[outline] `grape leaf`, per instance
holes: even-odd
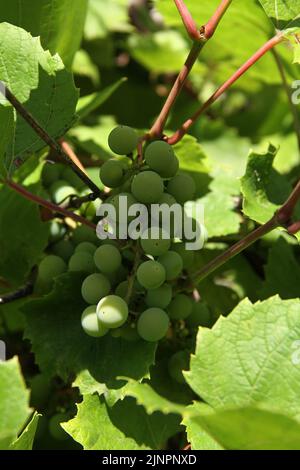
[[[195,402],[187,408],[188,413],[184,415],[183,423],[186,427],[187,436],[192,450],[222,450],[222,448],[218,442],[206,432],[202,426],[202,423],[199,415],[204,414],[203,409],[204,404],[199,402]]]
[[[274,24],[275,28],[279,30],[283,30],[299,16],[300,8],[300,0],[259,0],[260,3],[268,16]]]
[[[25,29],[33,35],[41,37],[42,45],[45,49],[49,49],[51,53],[58,53],[67,67],[70,67],[75,53],[79,47],[81,41],[86,14],[88,0],[54,0],[29,0],[11,0],[9,3],[4,0],[0,0],[0,22],[7,22]]]
[[[87,40],[93,40],[106,37],[110,32],[129,32],[132,30],[132,26],[129,21],[128,8],[128,4],[127,0],[111,0],[108,2],[105,0],[90,0],[89,3],[84,35]]]
[[[176,415],[170,415],[166,416],[160,413],[155,413],[148,415],[141,406],[138,406],[133,398],[127,398],[123,401],[118,401],[113,407],[109,408],[105,403],[103,398],[100,398],[96,395],[85,395],[82,403],[78,405],[78,413],[76,417],[67,423],[63,424],[63,428],[78,442],[87,450],[118,450],[159,449],[163,448],[168,438],[180,430],[179,419]]]
[[[6,187],[0,188],[0,224],[1,228],[0,235],[0,250],[1,254],[0,261],[0,275],[4,278],[14,287],[19,286],[29,274],[33,266],[37,263],[48,243],[48,224],[42,222],[40,216],[38,206],[25,199],[17,193]]]
[[[219,410],[214,413],[205,414],[199,413],[198,417],[191,416],[187,422],[188,430],[188,435],[192,436],[193,449],[202,450],[203,446],[202,434],[204,429],[211,437],[212,444],[214,439],[222,445],[226,450],[300,450],[300,424],[296,421],[284,415],[253,407],[247,407],[243,408],[237,408],[230,410]],[[210,449],[213,450],[213,444]]]
[[[41,370],[53,375],[58,375],[66,379],[72,374],[88,370],[93,378],[111,388],[119,388],[123,382],[115,378],[122,376],[139,379],[145,376],[154,360],[156,345],[142,341],[132,343],[119,339],[115,339],[108,335],[99,339],[91,338],[84,333],[81,326],[81,314],[86,306],[81,297],[81,286],[83,279],[81,274],[68,273],[57,278],[53,291],[47,296],[40,299],[31,300],[23,307],[26,317],[26,325],[25,335],[32,343],[32,347]]]
[[[61,137],[73,123],[78,95],[74,85],[72,74],[66,70],[58,55],[51,56],[49,51],[44,51],[38,38],[34,38],[28,33],[20,28],[3,22],[0,26],[0,78],[17,98],[47,131],[55,139]],[[45,144],[19,115],[15,123],[14,135],[7,145],[5,159],[3,164],[3,152],[0,156],[0,160],[10,174],[15,168],[15,163],[19,164],[33,153],[45,148]],[[11,126],[8,130],[11,136]],[[0,128],[4,126],[2,121]]]
[[[277,152],[276,148],[270,145],[267,152],[260,154],[253,152],[249,155],[246,172],[241,181],[241,190],[244,197],[243,207],[243,211],[245,215],[259,223],[265,223],[273,216],[275,212],[287,198],[291,192],[292,188],[285,176],[281,175],[273,169],[273,162]]]
[[[39,420],[40,415],[36,412],[27,426],[20,436],[10,445],[9,450],[32,450],[33,444],[35,437]]]
[[[29,393],[26,389],[17,358],[14,358],[6,362],[0,362],[0,437],[0,449],[5,450],[14,441],[24,425],[29,416],[31,411],[28,405],[29,401]]]
[[[293,360],[294,344],[300,337],[299,299],[295,300],[282,300],[277,296],[252,305],[248,299],[241,302],[227,318],[220,318],[211,330],[200,328],[197,340],[196,352],[191,361],[190,371],[185,373],[186,379],[189,384],[196,393],[211,406],[215,408],[252,406],[258,403],[264,404],[271,410],[282,413],[294,418],[300,418],[300,402],[298,390],[298,385],[300,378],[300,369]]]
[[[265,275],[266,279],[261,294],[263,298],[267,298],[277,293],[283,299],[300,298],[300,270],[299,263],[296,259],[292,247],[281,237],[272,245],[269,251],[268,261],[265,267]]]

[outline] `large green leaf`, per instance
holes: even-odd
[[[299,16],[300,12],[300,0],[259,0],[264,9],[266,13],[272,21],[277,29],[282,30],[286,28],[295,18]]]
[[[244,197],[243,210],[245,215],[259,223],[265,223],[273,216],[275,212],[290,194],[292,188],[285,176],[281,175],[273,169],[273,162],[277,152],[276,147],[270,146],[267,152],[260,154],[253,152],[249,155],[247,167],[245,175],[241,180],[241,189]]]
[[[298,390],[298,386],[300,379],[300,368],[293,363],[292,358],[294,344],[300,337],[300,319],[299,315],[300,305],[300,300],[282,300],[278,297],[274,297],[262,302],[251,304],[247,299],[241,302],[227,318],[220,318],[211,331],[200,328],[198,336],[196,354],[192,356],[190,371],[186,373],[186,379],[195,392],[210,405],[215,408],[252,406],[258,403],[264,404],[270,409],[295,418],[300,416],[300,402]]]
[[[40,415],[36,413],[35,413],[31,420],[22,433],[10,446],[9,450],[32,450],[33,444],[35,437],[37,429],[39,419]]]
[[[83,279],[81,274],[68,273],[58,278],[52,293],[45,297],[30,301],[23,308],[26,315],[27,326],[24,335],[31,340],[37,362],[42,370],[50,374],[67,378],[72,374],[88,370],[94,379],[112,388],[119,388],[123,382],[115,378],[122,376],[139,379],[147,374],[150,366],[153,362],[156,346],[141,340],[135,343],[131,343],[120,339],[115,339],[108,335],[99,339],[92,338],[86,335],[82,329],[80,320],[82,312],[86,306],[81,296],[81,286]]]
[[[180,430],[178,417],[174,415],[167,417],[160,413],[155,413],[148,415],[141,406],[137,406],[134,399],[130,398],[120,401],[110,408],[105,404],[104,400],[96,395],[86,395],[80,405],[78,405],[78,414],[74,419],[63,425],[64,429],[78,442],[87,450],[120,450],[159,449],[163,448],[167,439],[172,435]]]
[[[188,429],[188,433],[192,438],[192,448],[196,450],[202,450],[207,441],[204,440],[203,433],[206,432],[211,436],[211,443],[209,450],[213,450],[214,446],[218,449],[218,445],[213,443],[217,441],[227,450],[300,450],[300,424],[296,421],[284,415],[253,407],[246,407],[229,410],[224,410],[213,413],[205,414],[201,413],[197,416],[190,417],[187,423]]]
[[[0,0],[0,22],[7,22],[20,27],[28,31],[34,36],[40,36],[44,48],[50,50],[52,54],[58,52],[67,67],[71,66],[72,61],[75,53],[79,47],[81,41],[87,8],[88,0],[12,0],[8,2],[4,0]]]
[[[40,216],[39,209],[37,205],[27,200],[12,190],[6,187],[2,187],[0,191],[0,250],[1,254],[0,261],[0,276],[4,278],[10,283],[12,287],[24,282],[24,278],[28,275],[33,266],[37,263],[48,243],[48,224],[42,222]]]
[[[61,137],[73,123],[78,95],[74,85],[72,74],[66,70],[58,55],[52,56],[48,51],[44,51],[38,38],[34,38],[28,33],[22,29],[6,23],[0,23],[0,78],[18,99],[46,130],[55,139]],[[6,169],[9,173],[15,168],[14,162],[18,164],[34,153],[45,147],[45,144],[19,115],[16,120],[14,134],[6,146],[5,165]],[[5,123],[1,120],[8,118],[0,115],[1,121],[0,128],[4,130]],[[12,132],[10,126],[7,131],[11,137]],[[0,158],[3,167],[3,154],[0,154]]]
[[[18,434],[21,430],[29,416],[31,411],[28,405],[29,399],[29,393],[26,389],[17,358],[11,360],[6,362],[0,362],[0,449],[7,449],[10,444],[16,439]]]

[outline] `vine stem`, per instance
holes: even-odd
[[[282,61],[280,57],[275,49],[272,50],[272,51],[281,77],[286,94],[288,98],[288,102],[290,107],[294,122],[294,128],[296,133],[298,145],[299,153],[300,151],[300,122],[297,110],[292,100],[291,90],[290,89],[286,76],[284,68]]]
[[[3,89],[3,94],[5,98],[9,101],[16,110],[22,117],[31,127],[42,140],[60,157],[69,165],[78,176],[93,192],[98,194],[100,192],[99,188],[95,185],[83,170],[74,162],[72,158],[69,157],[60,144],[56,142],[36,120],[32,115],[11,92],[4,83],[2,83]]]
[[[80,216],[64,208],[49,201],[47,201],[40,197],[31,193],[22,186],[10,180],[7,180],[6,183],[9,187],[17,192],[25,198],[31,201],[36,203],[54,213],[59,213],[78,222],[88,226],[93,229],[97,229],[96,228],[95,224]]]
[[[230,5],[232,0],[222,0],[219,6],[214,14],[207,24],[198,29],[183,0],[174,0],[187,31],[189,35],[194,41],[191,49],[186,61],[175,82],[158,117],[147,135],[148,138],[161,138],[170,112],[183,88],[186,81],[194,65],[198,58],[201,51],[206,43],[213,35],[227,9]]]
[[[167,142],[172,145],[178,143],[202,114],[216,101],[242,76],[261,58],[269,51],[272,49],[282,41],[284,40],[283,34],[279,33],[267,42],[230,77],[223,85],[219,87],[217,91],[206,101],[196,113],[184,123],[180,129],[175,132],[172,136],[167,139]]]
[[[73,161],[75,165],[81,169],[81,171],[87,175],[87,173],[84,167],[79,159],[71,147],[68,142],[61,138],[60,143],[63,150],[69,158]]]
[[[187,32],[191,38],[192,40],[197,41],[201,40],[201,35],[196,23],[193,18],[185,4],[183,0],[174,0],[177,8]]]
[[[25,285],[21,287],[17,290],[0,296],[0,305],[3,305],[28,296],[32,294],[33,292],[34,287],[34,283],[36,279],[37,273],[37,269],[33,268],[27,281]]]

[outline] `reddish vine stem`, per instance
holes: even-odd
[[[31,201],[36,203],[54,213],[59,213],[78,222],[88,226],[93,229],[97,229],[96,228],[95,224],[80,216],[49,201],[47,201],[40,197],[31,193],[22,186],[10,180],[7,180],[6,183],[9,187],[17,192],[25,198]]]
[[[12,93],[6,86],[3,82],[3,93],[5,97],[22,117],[45,143],[59,156],[69,165],[78,176],[93,192],[98,194],[100,192],[99,188],[95,185],[80,167],[67,155],[63,149],[46,131],[36,120],[32,115],[20,102]]]
[[[182,19],[182,21],[185,27],[188,34],[191,38],[192,40],[197,41],[201,40],[201,35],[196,23],[193,18],[185,4],[183,0],[174,0],[177,8]]]
[[[69,144],[63,139],[61,139],[60,142],[61,146],[63,150],[66,154],[74,163],[81,171],[87,175],[87,173],[84,167],[79,159]]]
[[[265,44],[248,60],[210,97],[193,116],[186,121],[179,130],[178,130],[170,137],[166,140],[169,144],[173,145],[180,141],[190,128],[205,111],[216,101],[243,75],[261,58],[269,51],[281,42],[285,38],[279,33],[271,39]]]
[[[179,95],[180,94],[193,67],[198,58],[201,51],[208,39],[212,37],[218,25],[229,6],[232,0],[223,0],[214,14],[207,24],[198,29],[195,23],[185,4],[182,0],[174,0],[181,16],[183,22],[189,35],[194,41],[193,45],[187,59],[174,84],[160,113],[149,133],[147,137],[154,138],[161,138],[163,135],[163,131],[172,108]]]

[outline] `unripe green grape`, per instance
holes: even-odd
[[[149,342],[155,342],[161,339],[166,336],[169,326],[169,318],[165,311],[159,308],[149,308],[142,313],[138,320],[137,326],[137,330],[140,336],[145,340]]]
[[[69,416],[63,413],[62,413],[54,415],[50,418],[49,423],[49,432],[52,437],[56,440],[62,441],[66,440],[70,437],[69,436],[60,425],[60,423],[65,422],[69,420]]]
[[[76,245],[83,242],[98,243],[99,241],[95,232],[93,229],[85,225],[81,225],[74,230],[73,235],[72,242]]]
[[[122,258],[120,253],[118,249],[111,245],[102,245],[95,251],[94,256],[94,261],[98,269],[104,273],[112,273],[116,271],[120,268],[122,262]]]
[[[83,242],[76,246],[75,252],[86,252],[92,254],[90,255],[94,255],[95,251],[96,251],[97,247],[95,244],[88,242]]]
[[[94,201],[85,202],[87,203],[82,204],[79,210],[81,215],[82,215],[89,220],[93,220],[97,214],[97,211],[102,202],[100,199],[98,199]]]
[[[170,303],[172,299],[172,287],[168,284],[164,284],[157,289],[149,290],[147,293],[145,300],[147,306],[151,307],[155,307],[163,309],[167,307]]]
[[[92,337],[101,337],[105,335],[108,331],[108,329],[104,327],[102,323],[99,321],[96,310],[97,310],[97,305],[92,305],[88,307],[83,311],[81,319],[81,323],[82,327],[86,334]]]
[[[177,204],[177,202],[175,198],[170,194],[166,193],[163,193],[163,194],[159,201],[158,202],[159,205],[166,204],[170,207],[175,204]]]
[[[186,269],[190,268],[195,262],[195,252],[191,250],[187,250],[185,244],[186,243],[175,243],[171,245],[171,250],[177,252],[180,256],[182,258],[183,264],[183,268]]]
[[[58,204],[60,203],[71,196],[76,195],[76,190],[65,181],[63,180],[59,180],[52,184],[50,188],[50,192],[55,203]]]
[[[131,127],[125,126],[120,125],[113,129],[110,134],[108,139],[108,143],[111,150],[118,155],[127,155],[133,152],[137,146],[138,142],[138,135],[136,131]]]
[[[135,342],[141,339],[138,333],[137,328],[133,325],[125,325],[121,328],[120,333],[120,337],[125,340],[129,342]]]
[[[211,313],[208,307],[205,303],[201,302],[195,302],[193,305],[192,313],[191,314],[186,320],[186,324],[191,328],[195,328],[200,326],[207,327],[211,327],[212,325],[212,318]]]
[[[192,313],[193,303],[191,299],[187,296],[184,294],[177,294],[173,299],[170,304],[168,308],[168,313],[170,318],[174,320],[178,320],[185,319]]]
[[[107,200],[108,203],[112,204],[115,209],[116,213],[116,221],[117,223],[120,219],[119,214],[120,209],[122,210],[123,204],[126,203],[127,209],[128,222],[129,221],[134,219],[134,217],[132,216],[128,216],[128,212],[130,207],[135,204],[137,203],[137,201],[133,196],[131,193],[121,192],[123,193],[118,194]],[[122,198],[122,206],[121,203],[121,196]]]
[[[126,298],[128,290],[129,284],[127,280],[124,281],[123,280],[120,284],[119,283],[115,290],[115,295],[116,295],[124,299]]]
[[[61,173],[61,169],[60,165],[56,164],[46,163],[43,168],[42,173],[42,178],[43,184],[47,187],[49,187],[58,180],[59,180]]]
[[[177,172],[179,164],[172,147],[167,143],[163,141],[156,141],[149,144],[146,149],[145,154],[145,159],[150,168],[159,174],[162,178],[169,178],[174,176]]]
[[[91,273],[95,271],[96,270],[94,262],[93,257],[90,253],[82,251],[78,252],[75,252],[70,259],[68,267],[69,267],[69,271],[74,272],[80,272]]]
[[[159,256],[165,253],[169,250],[171,243],[170,239],[163,230],[157,227],[152,227],[154,228],[148,230],[147,232],[142,235],[141,246],[145,253],[154,256],[154,257]]]
[[[97,313],[99,321],[107,328],[111,329],[118,328],[123,325],[126,321],[128,317],[128,306],[126,302],[121,298],[115,295],[109,295],[100,300],[97,307]]]
[[[65,261],[67,262],[70,258],[74,252],[74,247],[72,243],[68,240],[61,240],[53,246],[52,250],[54,254],[60,257]]]
[[[122,183],[124,175],[124,168],[121,162],[111,159],[106,162],[101,166],[100,171],[100,178],[103,185],[109,188],[115,188],[119,187]]]
[[[149,290],[156,289],[162,285],[165,281],[166,275],[164,267],[159,263],[155,261],[150,260],[142,263],[139,267],[137,271],[137,279],[140,284],[144,287]]]
[[[65,261],[61,258],[55,255],[47,255],[41,262],[39,266],[39,277],[43,280],[48,280],[52,281],[54,277],[55,277],[63,273],[67,270],[67,267]]]
[[[162,196],[164,191],[164,187],[162,178],[156,173],[152,171],[143,171],[135,176],[132,182],[131,189],[132,193],[136,199],[140,202],[145,204],[156,203],[160,200]]]
[[[188,352],[189,351],[179,351],[176,353],[169,359],[168,364],[168,371],[171,378],[177,382],[181,384],[185,383],[185,379],[183,373],[184,370],[188,370],[189,368],[189,364],[190,356]]]
[[[181,274],[183,267],[183,261],[181,257],[177,252],[173,251],[168,251],[168,252],[159,257],[158,260],[164,267],[166,272],[166,280],[170,281],[176,279]]]
[[[188,201],[193,199],[196,191],[196,186],[193,178],[186,174],[179,174],[172,178],[169,182],[167,188],[168,193],[174,197],[178,203],[183,204]]]
[[[108,295],[111,289],[111,285],[109,280],[101,273],[95,273],[88,276],[83,282],[81,290],[82,296],[85,301],[90,304],[96,304],[104,297]]]
[[[55,242],[63,238],[66,232],[66,228],[64,224],[60,223],[55,220],[50,222],[50,230],[49,239],[51,242]]]

